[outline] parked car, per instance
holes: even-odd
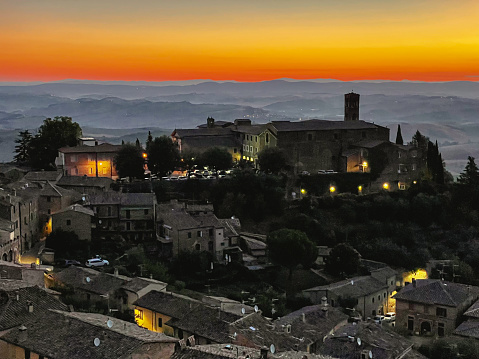
[[[326,170],[318,170],[318,174],[326,174],[327,173]]]
[[[384,317],[384,321],[391,322],[396,320],[396,313],[394,312],[390,312],[386,313]]]
[[[91,258],[93,259],[88,259],[85,264],[85,266],[90,267],[101,267],[107,265],[109,265],[109,261],[99,258]]]
[[[376,315],[373,319],[375,323],[380,324],[381,322],[385,320],[385,316],[381,315]]]

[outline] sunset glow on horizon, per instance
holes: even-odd
[[[135,1],[117,0],[26,0],[21,2],[5,1],[0,4],[0,36],[3,54],[0,58],[0,81],[52,81],[65,79],[157,81],[204,79],[218,80],[260,81],[281,78],[308,79],[320,78],[346,80],[479,81],[479,1],[463,0],[459,2],[423,0],[397,2],[373,0],[356,1],[350,0],[299,0],[294,2],[282,0],[241,1],[233,0],[183,0],[169,1],[139,0]]]

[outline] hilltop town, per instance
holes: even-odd
[[[21,130],[16,141],[15,162],[0,164],[0,353],[2,358],[325,358],[476,358],[478,353],[479,264],[477,260],[479,213],[479,171],[472,157],[456,182],[446,169],[437,142],[417,132],[411,139],[404,139],[399,125],[392,134],[387,127],[360,119],[360,94],[345,93],[343,120],[271,121],[262,125],[246,118],[217,122],[212,116],[195,128],[176,128],[170,135],[114,145],[83,136],[79,125],[68,117],[46,119],[36,135]]]

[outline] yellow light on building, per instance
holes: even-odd
[[[368,165],[368,164],[365,160],[362,164],[362,166],[366,168]]]
[[[147,158],[147,153],[144,153],[142,154],[143,158]],[[182,160],[183,162],[183,159]]]
[[[417,184],[417,181],[413,181],[413,184]]]
[[[307,193],[307,192],[303,187],[300,191],[302,195],[303,193],[303,195]]]
[[[389,188],[389,183],[385,182],[387,183],[383,183],[383,188],[386,190],[390,189]]]
[[[329,193],[334,193],[336,190],[335,186],[330,186],[329,191],[331,192]]]
[[[361,194],[362,193],[362,189],[363,189],[361,185],[359,185],[358,188],[358,193]]]

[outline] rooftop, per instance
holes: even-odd
[[[373,123],[362,121],[335,121],[312,119],[313,120],[297,121],[272,121],[271,124],[274,130],[278,132],[299,131],[308,131],[331,130],[346,130],[369,129],[384,128],[380,126]]]
[[[12,329],[2,335],[2,339],[15,345],[19,345],[41,355],[52,359],[63,358],[75,359],[92,358],[113,359],[128,358],[144,344],[153,343],[175,343],[178,339],[171,338],[161,333],[155,333],[139,327],[135,324],[115,319],[110,322],[111,328],[106,324],[110,318],[99,314],[85,313],[68,313],[61,311],[46,311],[38,318],[25,322],[24,326]],[[98,346],[93,342],[97,341]]]
[[[469,286],[462,284],[443,281],[436,279],[425,279],[421,280],[418,280],[402,288],[394,297],[397,300],[402,300],[420,303],[441,305],[453,307],[456,307],[467,301],[472,295],[475,299],[479,293],[479,288],[474,286]]]
[[[96,146],[92,146],[84,145],[72,147],[63,147],[58,150],[59,152],[66,153],[114,153],[118,152],[121,147],[121,145],[114,145],[106,143],[101,144]]]
[[[338,296],[355,298],[369,295],[371,294],[387,288],[387,284],[369,276],[362,276],[349,279],[334,283],[328,285],[320,286],[304,290],[304,292],[329,291],[333,292]]]
[[[200,302],[190,298],[172,293],[161,292],[153,290],[143,296],[133,303],[136,306],[151,310],[174,318],[181,318],[189,312],[192,308],[201,304]]]

